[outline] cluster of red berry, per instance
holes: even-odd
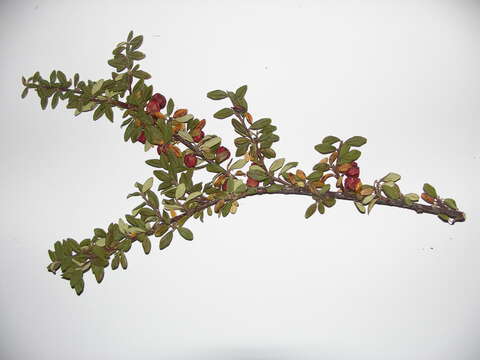
[[[166,98],[161,93],[155,93],[146,105],[146,112],[156,118],[166,118],[160,111],[166,106],[167,102]],[[190,131],[192,138],[195,143],[200,143],[206,134],[202,130],[206,123],[206,119],[203,119]],[[230,157],[230,152],[225,146],[219,146],[215,152],[215,160],[217,163],[221,163]],[[159,144],[157,147],[157,151],[159,155],[166,152],[169,148],[173,150],[178,157],[181,157],[181,151],[177,147],[170,144]],[[192,153],[189,153],[184,156],[183,160],[186,167],[191,168],[196,167],[198,159],[196,155]],[[185,109],[178,109],[173,115],[173,119],[186,115],[188,111]],[[141,143],[145,144],[146,138],[145,134],[143,130],[137,139]],[[174,129],[175,133],[184,128],[184,124],[175,124]]]
[[[159,93],[155,93],[149,101],[146,106],[146,110],[148,114],[154,115],[158,113],[166,106],[167,102],[166,98],[161,94]],[[146,137],[144,132],[142,131],[138,137],[137,140],[143,144],[145,144],[146,140]]]
[[[152,96],[146,107],[146,109],[147,113],[152,114],[159,112],[165,107],[167,103],[166,99],[162,94],[158,93],[157,93]]]
[[[356,162],[352,162],[350,167],[343,173],[347,176],[344,182],[344,188],[349,191],[357,191],[361,186],[361,182],[359,177],[360,171],[360,170]]]
[[[216,163],[220,163],[226,160],[230,157],[230,152],[227,148],[223,146],[219,146],[215,152],[215,159]],[[195,154],[191,153],[190,153],[184,156],[184,163],[186,167],[191,168],[195,167],[197,163],[197,158]]]

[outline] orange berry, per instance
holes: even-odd
[[[179,109],[175,111],[173,115],[173,118],[178,118],[183,116],[187,114],[188,112],[188,110],[186,109]]]
[[[179,131],[184,129],[184,124],[182,123],[175,123],[172,125],[172,129],[174,133],[178,133]]]
[[[166,117],[163,113],[159,112],[156,112],[152,114],[155,118],[160,119],[165,119]]]
[[[433,204],[435,200],[427,194],[426,193],[422,193],[421,196],[422,199],[428,203]]]
[[[249,124],[252,124],[253,122],[253,118],[251,114],[247,112],[246,114],[245,112],[245,116]]]
[[[298,169],[296,171],[296,176],[303,180],[306,180],[306,175],[302,170]]]

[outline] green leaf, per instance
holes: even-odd
[[[377,198],[373,199],[373,200],[369,202],[367,212],[369,214],[373,208],[375,204],[378,200],[378,198]]]
[[[270,159],[276,157],[276,154],[274,150],[270,148],[263,148],[262,147],[261,152],[267,159]]]
[[[315,146],[315,150],[322,154],[328,154],[333,152],[336,150],[335,146],[326,143],[322,143]]]
[[[259,171],[264,172],[263,168],[261,166],[257,165],[251,165],[249,169],[249,171]]]
[[[450,198],[447,198],[442,201],[446,204],[444,205],[446,205],[450,208],[454,210],[458,210],[455,200]]]
[[[307,180],[312,181],[317,181],[323,176],[323,172],[319,171],[315,171],[313,172],[307,176]]]
[[[93,120],[98,120],[105,112],[105,106],[104,104],[100,104],[96,109],[94,112],[93,116]]]
[[[48,98],[46,97],[42,97],[41,100],[41,102],[40,102],[42,110],[45,110],[47,108],[48,102]]]
[[[207,97],[213,100],[220,100],[225,98],[228,96],[226,92],[221,90],[214,90],[207,93]],[[233,115],[233,112],[232,113]]]
[[[151,75],[148,73],[144,71],[140,70],[135,70],[137,71],[133,71],[132,74],[135,78],[146,80],[151,78]]]
[[[331,145],[341,140],[337,137],[333,136],[326,136],[322,141],[323,144],[326,144]]]
[[[427,183],[426,182],[423,186],[423,190],[425,193],[433,198],[438,198],[437,193],[434,187],[431,185]]]
[[[144,193],[149,190],[150,190],[153,184],[153,177],[150,177],[150,178],[146,180],[142,187],[142,192]]]
[[[404,196],[404,197],[408,199],[412,202],[416,202],[419,201],[419,196],[415,193],[409,193]]]
[[[370,195],[369,195],[362,199],[362,204],[366,205],[367,204],[375,198],[376,194],[374,193]]]
[[[124,253],[122,252],[121,251],[120,258],[120,263],[122,267],[124,270],[127,269],[128,265],[128,262],[126,257]]]
[[[139,48],[142,45],[143,41],[143,37],[144,36],[140,35],[135,37],[130,41],[131,49],[131,50],[135,50]]]
[[[244,137],[239,137],[234,140],[235,147],[236,145],[237,147],[245,144],[249,144],[250,142],[250,140],[248,138]]]
[[[56,92],[53,97],[51,103],[51,104],[52,109],[56,109],[55,108],[58,104],[60,93],[58,92]]]
[[[220,165],[216,164],[209,164],[206,166],[206,170],[210,172],[217,173],[223,172],[224,170]]]
[[[235,161],[231,166],[229,170],[234,170],[243,168],[248,162],[248,160],[246,159],[240,159],[236,161]]]
[[[367,142],[367,139],[361,136],[355,136],[346,140],[344,143],[353,146],[359,147],[363,145]]]
[[[119,230],[120,232],[124,234],[126,233],[128,229],[128,225],[122,220],[124,219],[119,218],[118,224]]]
[[[191,114],[187,114],[183,116],[178,118],[175,118],[175,121],[179,123],[185,123],[194,118],[195,117]]]
[[[258,181],[262,181],[266,179],[267,178],[267,174],[263,171],[257,170],[249,170],[247,173],[248,176]]]
[[[112,270],[116,270],[118,267],[120,262],[120,258],[118,254],[116,254],[113,259],[111,263],[111,266]]]
[[[154,208],[158,208],[159,206],[159,201],[158,197],[153,191],[149,190],[148,192],[147,190],[147,198],[149,202]]]
[[[159,247],[161,251],[162,250],[169,246],[173,238],[173,231],[169,231],[167,234],[162,237],[159,243]]]
[[[50,258],[50,259],[52,262],[57,260],[55,258],[55,253],[53,251],[49,250],[48,249],[48,254]]]
[[[274,172],[279,169],[284,165],[285,159],[283,158],[279,158],[281,159],[277,159],[270,165],[269,170],[269,172]]]
[[[244,98],[245,95],[247,91],[247,85],[243,85],[236,90],[235,95],[238,99]]]
[[[217,136],[216,136],[212,138],[203,143],[201,147],[203,149],[207,149],[213,147],[221,142],[221,138]]]
[[[184,183],[180,183],[177,187],[175,191],[175,198],[178,199],[182,197],[185,194],[186,186]]]
[[[51,84],[55,83],[56,79],[56,72],[57,71],[53,70],[50,75],[50,82]]]
[[[101,79],[94,83],[94,84],[91,91],[92,93],[92,95],[96,95],[101,89],[104,83],[104,81],[105,80]]]
[[[331,185],[330,184],[327,184],[323,185],[321,189],[318,191],[318,195],[322,195],[326,193],[330,190]]]
[[[359,212],[363,214],[364,214],[366,210],[365,211],[365,207],[362,203],[358,202],[355,202],[355,205]]]
[[[356,160],[360,157],[361,153],[359,150],[352,150],[340,157],[340,163],[347,163],[352,162]]]
[[[29,89],[28,87],[26,88],[22,91],[21,97],[22,99],[26,97],[28,93]]]
[[[213,116],[218,119],[224,119],[233,115],[234,113],[232,109],[230,108],[224,108],[216,112]]]
[[[190,194],[189,195],[185,201],[186,202],[190,201],[194,199],[202,194],[202,192],[198,191],[196,192],[194,192]]]
[[[323,199],[322,200],[322,201],[325,206],[330,208],[330,207],[334,206],[337,202],[337,200],[333,197],[327,197]]]
[[[322,202],[317,202],[318,210],[318,211],[320,214],[324,214],[325,212],[325,207]]]
[[[67,79],[65,75],[62,71],[58,70],[60,71],[57,71],[57,78],[59,82],[63,85],[66,85],[67,81]]]
[[[158,159],[150,159],[145,161],[147,165],[149,165],[153,167],[162,168],[164,167],[162,161]]]
[[[230,201],[226,203],[225,204],[221,209],[221,214],[224,218],[225,217],[230,213],[230,210],[232,206],[232,202]]]
[[[239,186],[235,188],[235,193],[239,194],[242,193],[246,192],[248,190],[248,186],[247,188],[246,184],[242,183],[238,185]]]
[[[250,129],[255,130],[261,129],[262,128],[266,126],[271,124],[271,119],[267,118],[263,118],[254,122],[250,127]]]
[[[234,118],[232,118],[231,121],[232,125],[237,133],[243,136],[249,136],[249,134],[247,130],[244,127],[241,122]]]
[[[137,61],[141,60],[145,58],[145,54],[142,52],[138,51],[134,51],[129,54],[127,52],[128,57],[132,59]]]
[[[284,174],[291,169],[297,166],[298,166],[298,162],[290,162],[286,164],[285,164],[279,173],[283,175]]]
[[[397,187],[395,186],[390,186],[386,184],[383,184],[382,186],[382,190],[388,198],[395,200],[398,200],[400,197],[400,193]]]
[[[81,279],[79,281],[75,283],[74,287],[77,295],[81,295],[84,289],[84,281],[85,280]]]
[[[267,188],[267,192],[271,193],[279,191],[283,189],[283,186],[278,184],[274,184],[268,187]]]
[[[108,119],[112,122],[113,122],[113,114],[112,107],[108,105],[105,105],[105,114]]]
[[[381,179],[382,181],[387,182],[395,182],[401,179],[401,177],[400,175],[396,173],[391,172],[389,173]]]
[[[151,242],[150,240],[146,235],[142,241],[142,246],[145,254],[148,255],[150,253],[151,249]]]
[[[306,209],[305,215],[304,215],[306,219],[307,219],[313,215],[313,214],[317,209],[317,203],[315,203],[311,205]]]
[[[168,100],[167,107],[167,116],[170,116],[172,114],[174,107],[174,102],[171,98]]]
[[[180,130],[177,134],[185,140],[191,142],[193,142],[193,139],[191,135],[185,131],[184,130]]]
[[[92,266],[92,271],[96,279],[97,283],[101,283],[104,277],[104,268],[101,266]]]
[[[236,151],[235,156],[240,157],[238,156],[242,156],[248,151],[249,143],[245,143],[238,146]]]
[[[189,241],[193,240],[193,233],[188,228],[184,227],[180,227],[177,229],[180,234],[185,240],[189,240]]]

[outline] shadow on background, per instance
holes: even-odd
[[[305,360],[333,360],[333,358],[325,356],[325,354],[316,353],[313,348],[312,351],[298,351],[294,349],[283,349],[278,347],[274,348],[259,348],[253,347],[249,348],[243,347],[231,347],[231,348],[204,350],[197,351],[180,358],[183,360],[296,360],[300,359]]]

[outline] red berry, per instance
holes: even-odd
[[[345,183],[344,185],[346,190],[353,191],[355,191],[356,187],[360,182],[360,179],[357,177],[348,177],[345,179]]]
[[[152,100],[158,103],[159,108],[162,109],[166,106],[167,101],[165,97],[161,94],[160,93],[156,93],[152,96],[151,100]]]
[[[160,111],[161,110],[160,105],[156,100],[155,102],[152,98],[147,104],[146,109],[147,113],[152,114],[153,114]]]
[[[217,163],[220,163],[226,160],[230,157],[230,151],[225,147],[221,146],[216,150],[215,159]]]
[[[199,135],[193,137],[194,142],[198,143],[202,140],[205,135],[203,131],[200,131]]]
[[[197,159],[195,155],[193,154],[188,154],[184,156],[184,163],[186,167],[191,168],[195,167],[197,163]]]
[[[256,180],[250,177],[248,177],[246,182],[247,186],[252,187],[257,187],[259,185],[259,181]]]
[[[142,131],[140,135],[138,136],[137,141],[141,142],[141,143],[145,144],[146,140],[145,133]]]
[[[352,166],[345,174],[349,177],[359,177],[360,170],[359,169],[357,166]]]
[[[229,181],[225,181],[222,185],[222,189],[223,191],[227,191],[227,182]]]

